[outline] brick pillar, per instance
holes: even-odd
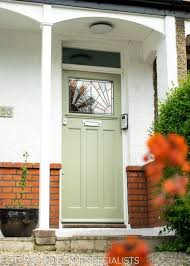
[[[178,77],[178,81],[179,81],[185,78],[187,74],[187,60],[186,47],[186,43],[185,28],[184,19],[178,18],[176,18],[176,39],[177,57]]]
[[[128,166],[126,170],[127,170],[128,195],[128,202],[129,220],[129,224],[130,224],[132,228],[144,228],[148,227],[148,208],[147,187],[147,182],[146,177],[145,177],[143,168],[139,166]]]
[[[157,227],[163,224],[160,218],[160,210],[153,205],[153,200],[155,195],[154,191],[154,185],[149,178],[147,178],[145,174],[144,167],[138,166],[128,166],[126,169],[127,173],[128,185],[128,201],[129,219],[129,223],[132,228],[146,228]]]

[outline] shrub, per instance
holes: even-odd
[[[189,147],[190,147],[190,75],[188,75],[187,79],[176,88],[173,88],[167,95],[166,99],[160,103],[158,108],[159,112],[158,117],[154,123],[151,131],[155,133],[161,133],[167,135],[171,133],[175,133],[184,136]],[[175,230],[176,232],[176,237],[175,241],[169,242],[164,244],[157,248],[157,250],[162,251],[190,251],[190,189],[188,189],[188,194],[183,198],[175,198],[174,203],[168,205],[163,208],[163,213],[164,219],[166,223],[166,229]],[[170,176],[176,174],[180,174],[179,169],[171,168],[167,168],[162,179],[166,179]],[[190,159],[190,152],[189,157]]]
[[[154,123],[153,128],[153,132],[158,132],[166,135],[170,133],[176,133],[180,135],[184,136],[187,142],[188,146],[190,146],[190,75],[188,75],[187,80],[184,81],[179,87],[171,89],[171,91],[167,94],[167,98],[162,102],[159,104],[158,113],[159,111],[158,118]]]

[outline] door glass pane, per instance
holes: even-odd
[[[69,112],[76,113],[102,114],[108,115],[112,115],[113,113],[113,81],[99,80],[81,79],[73,77],[69,77]]]

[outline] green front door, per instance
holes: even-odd
[[[120,75],[93,73],[89,72],[69,71],[63,70],[63,77],[63,156],[62,197],[62,222],[123,222],[123,198],[122,165],[122,147],[120,123],[121,107]]]

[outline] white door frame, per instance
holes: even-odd
[[[111,74],[117,74],[121,76],[121,113],[128,113],[127,81],[127,71],[128,67],[126,59],[127,55],[126,49],[122,49],[122,50],[116,52],[120,53],[121,63],[121,68],[98,67],[96,66],[77,65],[73,64],[62,64],[62,70],[73,70],[93,72]],[[128,207],[128,198],[127,181],[127,177],[126,168],[129,156],[128,153],[128,131],[122,131],[122,158],[123,164],[122,162],[123,168],[123,210],[124,224],[128,227],[126,228],[130,228],[129,222]],[[61,224],[62,216],[62,212],[61,203],[62,201],[60,200],[60,222]],[[87,49],[87,47],[81,46],[79,47],[77,44],[77,48],[80,48]],[[62,190],[60,190],[60,198],[61,200],[62,194]],[[62,187],[62,184],[60,184],[60,187]],[[61,181],[62,183],[62,179],[61,177]],[[100,49],[95,49],[98,50]]]

